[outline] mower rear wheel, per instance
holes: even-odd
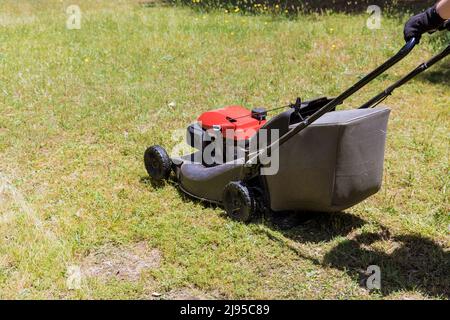
[[[165,149],[157,145],[149,147],[145,152],[144,157],[144,161],[145,167],[150,177],[155,180],[160,181],[168,178],[170,174],[171,170],[172,163],[170,158]]]
[[[231,219],[242,222],[248,222],[255,216],[256,210],[256,200],[252,194],[246,186],[239,182],[231,182],[226,185],[223,194],[223,204],[226,212]]]

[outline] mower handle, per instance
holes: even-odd
[[[362,109],[374,107],[383,101],[387,97],[392,94],[394,90],[402,86],[421,73],[425,71],[431,67],[435,64],[443,59],[450,54],[450,43],[443,51],[438,54],[434,56],[428,61],[421,64],[405,76],[400,79],[389,87],[383,91],[361,106],[359,109]]]
[[[411,38],[399,51],[398,53],[360,80],[351,87],[310,116],[301,122],[294,128],[287,132],[276,141],[272,143],[264,149],[251,156],[248,161],[246,161],[244,168],[248,168],[256,164],[258,157],[266,155],[271,152],[272,148],[281,146],[294,136],[306,128],[325,114],[332,110],[337,106],[341,104],[349,97],[364,87],[373,80],[396,64],[404,58],[411,52],[418,42],[416,38]],[[254,170],[245,170],[240,174],[243,181],[247,176],[256,174]]]

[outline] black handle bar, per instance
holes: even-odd
[[[258,151],[256,154],[252,155],[246,163],[245,167],[250,167],[255,164],[257,164],[258,157],[263,156],[271,152],[272,148],[278,145],[278,147],[285,143],[294,136],[325,114],[344,102],[349,97],[361,89],[373,80],[407,56],[413,49],[417,43],[416,39],[412,37],[399,52],[348,89],[309,117],[301,122],[294,128],[283,135],[278,140],[272,143],[264,149]],[[252,174],[254,173],[242,172],[243,180],[248,174]]]
[[[415,69],[386,89],[358,108],[363,109],[372,107],[383,101],[387,97],[392,94],[393,91],[408,82],[419,74],[425,71],[438,62],[443,59],[450,54],[450,44],[442,52],[438,54],[433,57],[428,61],[420,65]]]

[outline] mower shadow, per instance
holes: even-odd
[[[294,218],[288,223],[282,218],[281,227],[278,221],[279,217],[269,220],[268,227],[273,228],[282,233],[285,237],[300,243],[310,243],[329,242],[338,237],[347,237],[324,255],[322,259],[313,258],[306,256],[295,246],[287,246],[302,258],[310,260],[314,263],[323,267],[331,267],[345,272],[364,288],[368,277],[366,271],[369,265],[378,265],[381,270],[381,288],[380,293],[385,296],[398,291],[419,290],[428,296],[450,298],[450,278],[448,274],[450,267],[450,252],[446,252],[442,246],[430,239],[415,234],[391,236],[390,230],[383,226],[379,226],[379,232],[358,232],[358,229],[365,225],[367,221],[342,211],[341,213],[311,213],[297,214],[300,218]],[[278,239],[272,235],[268,235],[272,240],[282,242],[282,239]],[[356,235],[351,234],[354,230]]]
[[[366,220],[346,212],[329,213],[295,212],[286,212],[268,214],[252,222],[256,224],[262,224],[266,227],[258,230],[272,240],[280,243],[285,246],[303,259],[307,259],[321,267],[331,267],[345,272],[364,288],[368,276],[366,272],[369,265],[378,265],[381,270],[381,295],[386,296],[399,291],[419,290],[428,296],[450,298],[450,278],[448,274],[450,267],[450,251],[446,252],[442,246],[434,241],[415,234],[397,235],[392,236],[388,228],[381,225],[377,228],[378,232],[367,232],[359,230],[368,223]],[[338,237],[347,237],[319,259],[306,255],[294,245],[288,244],[283,237],[298,243],[326,243],[332,241]],[[181,197],[207,208],[216,208],[217,204],[211,204],[197,199],[185,194],[177,188]],[[139,182],[151,185],[155,188],[162,188],[166,183],[157,183],[146,177],[142,177]],[[282,235],[280,237],[267,229],[276,231]],[[229,219],[224,212],[220,215],[225,219]]]
[[[429,70],[418,77],[419,80],[429,82],[433,84],[444,85],[448,87],[450,87],[450,62],[446,62],[439,65],[432,70]]]
[[[324,265],[346,271],[350,275],[359,279],[360,284],[364,284],[367,277],[365,271],[369,265],[378,265],[381,270],[381,293],[385,295],[402,290],[419,290],[429,296],[450,298],[450,278],[448,274],[450,267],[450,253],[445,251],[440,245],[430,239],[415,235],[400,235],[387,239],[380,233],[364,233],[354,238],[342,242],[325,255],[323,261]],[[372,247],[378,241],[389,241],[393,245],[387,252]]]
[[[285,9],[292,13],[303,12],[303,13],[322,12],[330,10],[334,12],[345,13],[365,13],[370,5],[376,5],[382,8],[382,10],[394,14],[403,15],[407,12],[420,12],[430,6],[430,3],[427,3],[422,0],[399,0],[394,3],[390,0],[360,0],[349,3],[349,0],[335,0],[331,1],[327,0],[305,0],[301,1],[295,0],[285,0],[282,5],[279,1],[269,0],[264,3],[269,7],[273,7],[279,4]],[[215,7],[219,7],[230,4],[238,6],[247,12],[260,12],[250,5],[245,5],[241,2],[236,0],[228,1],[223,0],[209,1],[204,1],[193,5],[190,0],[182,0],[181,2],[189,6],[205,10],[209,10]]]
[[[366,221],[358,217],[345,212],[331,213],[303,212],[283,212],[281,213],[271,213],[265,217],[268,226],[282,232],[283,235],[295,241],[304,243],[309,242],[313,243],[326,242],[330,241],[336,237],[345,236],[366,224]]]

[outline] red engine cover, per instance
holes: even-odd
[[[223,108],[203,113],[198,119],[204,130],[212,129],[216,126],[220,126],[221,132],[224,137],[228,139],[241,140],[246,140],[253,136],[266,122],[266,120],[261,120],[256,119],[251,116],[251,111],[241,106],[228,106]],[[233,130],[232,137],[226,130]]]

